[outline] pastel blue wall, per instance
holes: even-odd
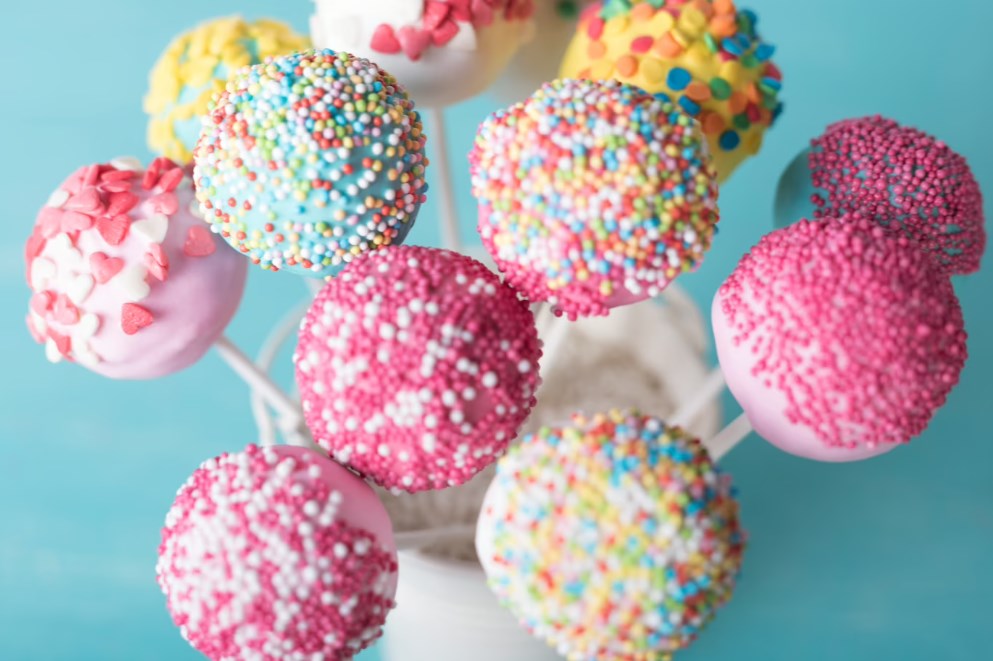
[[[21,251],[37,209],[60,179],[82,164],[128,153],[146,157],[141,100],[149,67],[173,34],[204,18],[239,11],[254,18],[271,12],[304,28],[309,2],[90,1],[5,2],[0,43],[2,156],[0,192],[8,234],[0,236],[0,350],[8,375],[0,383],[0,659],[196,659],[171,624],[153,578],[159,525],[176,489],[202,459],[253,440],[245,387],[212,355],[183,373],[150,384],[106,381],[76,367],[49,365],[23,326],[27,302]],[[956,281],[970,333],[970,362],[956,391],[922,439],[882,458],[853,465],[821,465],[786,456],[754,438],[725,461],[742,492],[744,518],[753,537],[738,595],[694,649],[680,659],[978,659],[993,645],[993,476],[993,436],[988,419],[993,398],[988,372],[993,371],[993,257],[980,274]],[[786,111],[760,156],[743,166],[723,192],[721,234],[701,271],[680,281],[705,303],[745,249],[771,228],[771,207],[777,175],[807,139],[835,119],[878,111],[935,133],[966,155],[993,201],[993,140],[990,121],[993,5],[985,0],[908,1],[818,0],[753,0],[763,34],[779,47],[777,58],[786,74]],[[275,318],[304,294],[298,279],[253,272],[248,295],[230,333],[245,347],[256,348]],[[471,228],[472,212],[464,161],[475,125],[495,104],[483,98],[450,111],[464,225]],[[430,203],[410,241],[424,243],[437,239]]]

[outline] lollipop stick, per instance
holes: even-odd
[[[724,376],[720,368],[714,368],[707,376],[704,381],[695,391],[692,399],[684,403],[670,418],[670,423],[677,426],[684,426],[688,424],[722,392],[725,386]]]
[[[461,244],[451,172],[449,163],[444,114],[442,108],[430,108],[426,111],[430,118],[433,134],[429,137],[428,144],[432,169],[437,175],[437,186],[439,190],[439,209],[443,244],[446,249],[460,252]]]
[[[215,347],[228,365],[256,392],[260,393],[267,403],[275,409],[280,418],[281,428],[286,429],[298,428],[302,423],[302,412],[299,405],[290,399],[282,389],[243,352],[236,346],[225,335],[215,342]]]
[[[269,374],[277,355],[298,326],[310,305],[309,301],[291,310],[283,319],[278,326],[274,328],[264,342],[256,358],[256,363],[263,373]],[[275,428],[269,414],[265,399],[258,390],[253,389],[251,395],[251,404],[254,417],[259,428],[259,438],[262,445],[274,445],[276,441]]]
[[[705,445],[709,451],[712,459],[716,461],[720,459],[746,438],[753,430],[751,424],[746,415],[742,413],[709,441]]]
[[[401,551],[420,549],[438,542],[449,541],[460,538],[473,537],[475,530],[475,526],[462,524],[422,530],[400,532],[395,534],[396,548]]]

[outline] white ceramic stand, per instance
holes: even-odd
[[[608,407],[637,406],[645,413],[666,417],[690,401],[710,371],[705,361],[705,326],[698,308],[676,288],[670,289],[663,304],[648,303],[616,309],[606,318],[583,320],[571,325],[562,349],[566,358],[552,366],[539,393],[539,405],[525,429],[567,421],[567,412],[583,410],[589,414]],[[486,585],[484,573],[474,558],[445,557],[445,549],[400,552],[397,607],[389,616],[380,650],[384,661],[553,661],[561,658],[544,643],[530,636],[499,603]],[[471,523],[493,472],[487,471],[462,487],[435,493],[385,498],[398,529]],[[685,426],[702,439],[712,438],[720,428],[721,414],[718,404],[709,404]],[[591,374],[590,352],[603,352],[605,359]],[[471,547],[471,539],[458,540],[463,557]],[[664,398],[650,391],[653,382]],[[436,513],[438,521],[430,521],[431,513]]]

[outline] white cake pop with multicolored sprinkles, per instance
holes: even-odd
[[[716,173],[713,169],[703,134],[695,121],[670,103],[655,98],[636,87],[620,83],[562,79],[545,85],[526,101],[496,113],[480,125],[470,159],[474,194],[479,205],[478,228],[482,241],[509,282],[533,302],[548,301],[556,311],[570,316],[606,315],[610,308],[656,296],[682,272],[697,268],[709,248],[718,218]]]
[[[302,324],[295,359],[305,418],[316,442],[338,460],[384,487],[413,492],[462,484],[499,457],[515,436],[535,403],[540,346],[532,312],[510,287],[480,262],[450,251],[408,246],[401,246],[362,255],[319,293]]]
[[[194,177],[203,215],[228,242],[265,270],[285,269],[316,277],[332,277],[358,254],[402,242],[412,226],[426,191],[424,143],[419,114],[398,81],[373,63],[346,53],[318,49],[279,58],[239,71],[213,103],[196,149]]]
[[[284,447],[261,448],[253,445],[241,453],[221,455],[204,463],[184,484],[166,518],[157,567],[158,581],[167,598],[169,611],[184,637],[209,659],[256,659],[263,661],[290,659],[349,659],[377,639],[388,612],[393,608],[397,577],[397,560],[391,524],[385,509],[370,487],[346,470],[312,450]]]
[[[732,595],[741,565],[746,536],[739,526],[738,507],[729,477],[716,468],[700,441],[654,417],[616,410],[591,417],[576,415],[570,426],[542,429],[509,451],[498,463],[497,474],[485,498],[477,528],[476,547],[490,586],[500,600],[529,630],[570,660],[608,659],[655,660],[688,646]]]

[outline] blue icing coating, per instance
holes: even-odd
[[[292,271],[318,277],[333,277],[359,253],[402,242],[413,224],[426,189],[424,143],[421,121],[409,97],[391,76],[372,63],[345,53],[320,50],[289,55],[236,73],[214,107],[211,121],[204,126],[204,139],[194,170],[201,210],[216,232],[264,269]]]

